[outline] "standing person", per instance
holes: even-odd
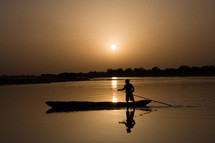
[[[134,102],[135,102],[134,99],[133,95],[134,89],[133,85],[130,83],[129,79],[126,79],[125,81],[126,85],[125,83],[124,88],[120,89],[117,90],[120,91],[125,90],[126,92],[126,101],[128,104],[129,99]]]

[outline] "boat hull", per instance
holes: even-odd
[[[111,102],[89,102],[71,101],[67,102],[63,101],[47,101],[46,104],[51,107],[53,107],[48,111],[47,111],[48,113],[55,112],[59,112],[76,111],[93,110],[106,110],[119,109],[129,107],[145,107],[149,102],[150,104],[151,100],[142,100],[134,103],[132,102],[127,103],[125,102],[115,102],[117,103]]]

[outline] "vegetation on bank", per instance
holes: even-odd
[[[112,76],[121,77],[144,77],[171,76],[215,76],[215,66],[211,65],[212,66],[193,67],[185,66],[181,66],[178,68],[167,68],[162,70],[158,67],[154,67],[151,69],[137,68],[131,69],[133,68],[128,68],[124,70],[122,68],[116,69],[109,69],[105,72],[99,72],[93,71],[86,73],[66,73],[68,72],[57,74],[42,74],[38,76],[32,75],[19,75],[13,76],[1,75],[0,78],[0,85],[11,84],[23,84],[40,83],[61,82],[68,81],[72,81],[89,80],[90,78],[103,77],[114,77]]]

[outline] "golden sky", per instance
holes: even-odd
[[[183,65],[194,66],[211,65],[215,65],[215,0],[0,0],[0,74],[33,74],[50,73],[73,72],[105,71],[109,68],[132,68],[139,67],[150,68],[157,66],[161,68],[176,67]],[[110,47],[114,43],[117,48],[113,51]]]

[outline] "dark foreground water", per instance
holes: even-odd
[[[16,142],[29,143],[69,143],[73,142],[86,143],[111,143],[115,142],[120,143],[144,143],[198,143],[214,143],[215,139],[214,135],[215,131],[215,77],[184,77],[180,78],[176,77],[162,77],[160,78],[130,78],[135,88],[135,94],[141,96],[168,103],[174,105],[173,107],[166,107],[161,104],[155,103],[150,103],[148,111],[141,109],[135,109],[134,114],[135,123],[130,133],[127,133],[127,126],[118,122],[126,122],[126,115],[127,109],[117,110],[86,111],[45,114],[49,107],[44,103],[47,101],[68,101],[72,100],[81,101],[124,101],[125,97],[124,93],[115,91],[118,88],[123,88],[125,78],[114,78],[96,79],[91,81],[69,82],[45,84],[0,86],[0,143],[12,143]],[[134,110],[129,108],[128,112],[132,112]],[[141,100],[136,97],[135,100]]]

